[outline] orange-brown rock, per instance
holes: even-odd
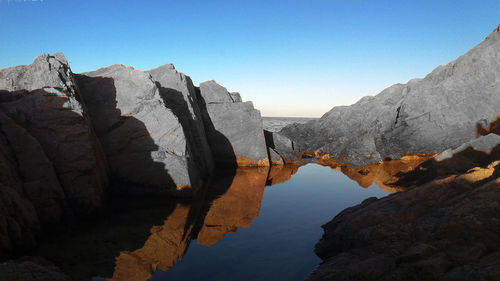
[[[500,117],[497,118],[497,119],[491,122],[488,128],[484,128],[481,124],[477,124],[476,131],[477,129],[477,133],[476,135],[477,137],[481,136],[485,136],[491,133],[497,134],[500,135]]]

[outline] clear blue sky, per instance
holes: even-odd
[[[21,64],[29,64],[38,53],[64,52],[74,72],[88,71],[116,63],[120,63],[144,70],[166,63],[174,63],[177,69],[191,76],[195,83],[214,79],[232,91],[239,91],[245,100],[252,100],[265,116],[319,116],[335,105],[352,104],[364,95],[373,95],[392,84],[423,76],[439,65],[454,59],[484,39],[500,22],[500,0],[462,1],[458,0],[430,1],[290,0],[286,1],[188,0],[139,1],[85,0],[0,0],[0,68]]]

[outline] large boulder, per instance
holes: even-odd
[[[105,161],[75,84],[71,70],[63,54],[59,53],[52,55],[39,55],[32,64],[12,67],[0,71],[0,106],[4,134],[7,139],[17,139],[16,134],[21,137],[22,143],[11,142],[9,146],[18,153],[25,153],[26,147],[30,142],[34,160],[31,164],[25,159],[20,170],[23,175],[25,192],[30,196],[42,212],[47,212],[46,207],[55,212],[46,216],[60,216],[58,207],[63,208],[65,196],[74,211],[79,215],[87,215],[93,212],[102,204],[107,184],[107,178]],[[50,201],[40,202],[41,197]],[[36,150],[33,145],[41,147]],[[24,155],[19,161],[28,157]]]
[[[219,85],[214,81],[208,81],[200,84],[199,93],[199,100],[204,120],[208,141],[212,150],[216,163],[223,166],[269,166],[269,160],[263,130],[262,119],[259,111],[254,108],[252,102],[238,102],[238,98],[233,99],[230,93],[223,87]]]
[[[345,158],[345,162],[361,165],[372,162],[377,162],[387,157],[398,158],[405,154],[422,152],[437,153],[449,148],[454,148],[476,137],[476,128],[478,124],[485,125],[500,116],[500,86],[498,78],[500,74],[500,30],[496,29],[485,40],[462,56],[446,65],[439,66],[424,78],[411,80],[406,84],[396,84],[384,90],[376,96],[365,97],[353,105],[335,107],[316,121],[285,127],[281,132],[299,144],[301,149],[312,151],[319,150],[332,156],[337,159]]]
[[[164,191],[169,192],[200,185],[204,174],[195,161],[201,161],[206,167],[208,160],[201,157],[207,152],[201,147],[197,147],[196,143],[203,144],[203,140],[193,141],[188,138],[189,134],[188,130],[193,130],[193,135],[201,138],[201,129],[191,115],[190,108],[189,94],[186,89],[178,90],[187,85],[171,85],[182,81],[169,80],[168,75],[162,74],[162,69],[151,71],[159,81],[153,80],[151,74],[121,65],[114,65],[76,76],[80,88],[96,131],[108,159],[112,178],[116,181],[134,185],[139,185],[142,192],[146,191],[148,186],[153,191]],[[170,86],[177,92],[159,89]],[[176,99],[180,104],[171,103],[170,97],[175,95],[172,99]],[[192,107],[193,114],[197,114]]]
[[[212,153],[207,140],[202,116],[197,97],[195,88],[190,77],[182,73],[178,72],[172,64],[167,64],[148,71],[147,71],[152,77],[159,89],[160,95],[165,101],[165,105],[174,112],[179,119],[186,135],[186,139],[193,155],[188,160],[190,166],[195,166],[191,169],[196,169],[204,178],[210,175],[214,167]]]
[[[281,158],[283,163],[298,163],[303,162],[302,157],[301,159],[302,153],[298,148],[294,143],[294,142],[287,137],[279,133],[270,131],[264,130],[264,133],[266,142],[272,162],[275,160],[273,155],[277,155]]]
[[[325,232],[321,240],[316,246],[315,251],[323,260],[320,266],[313,271],[307,280],[465,280],[500,280],[500,266],[497,261],[500,257],[500,173],[500,161],[496,160],[485,165],[478,165],[464,172],[460,172],[452,167],[447,170],[456,170],[453,174],[381,199],[369,198],[359,205],[344,210],[331,221],[323,226]]]
[[[38,231],[76,216],[87,216],[93,214],[103,203],[107,186],[107,176],[105,160],[81,100],[73,79],[73,75],[63,54],[59,53],[52,55],[39,55],[31,65],[16,66],[0,70],[0,234],[0,260],[19,254],[35,246]]]

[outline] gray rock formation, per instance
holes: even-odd
[[[473,140],[463,144],[458,147],[454,149],[448,149],[442,152],[435,157],[436,161],[441,161],[452,158],[456,154],[470,147],[477,151],[481,151],[490,154],[495,147],[500,143],[500,135],[494,134],[487,134],[489,135],[479,137],[479,138]]]
[[[219,165],[228,166],[268,166],[269,164],[267,149],[264,137],[262,119],[259,111],[254,108],[252,102],[235,102],[228,91],[214,81],[208,81],[200,84],[199,93],[200,106],[203,114],[208,141],[212,150],[215,160]]]
[[[359,205],[344,210],[331,221],[323,226],[325,233],[316,246],[315,251],[324,261],[311,274],[307,280],[483,280],[500,280],[500,223],[500,146],[497,145],[490,153],[470,149],[464,150],[441,162],[437,162],[432,159],[424,163],[406,175],[400,177],[413,188],[380,199],[370,198]]]
[[[230,95],[233,100],[233,102],[243,102],[241,96],[239,92],[231,92]]]
[[[487,124],[500,115],[500,55],[500,32],[497,28],[485,40],[462,56],[446,65],[439,66],[424,78],[411,80],[406,84],[396,84],[386,89],[376,96],[365,97],[353,105],[335,107],[324,115],[317,121],[312,121],[302,125],[298,124],[285,127],[281,132],[299,144],[301,149],[311,151],[319,150],[345,162],[356,164],[363,164],[380,161],[385,157],[399,158],[402,154],[422,152],[437,153],[449,148],[454,148],[476,137],[476,127],[478,123],[483,125]]]
[[[278,154],[282,159],[283,163],[300,163],[304,161],[301,158],[301,153],[295,146],[294,142],[287,137],[279,133],[264,130],[265,139],[272,161],[275,161],[274,157],[271,156],[275,153]]]
[[[106,164],[99,144],[91,126],[73,80],[72,74],[64,55],[60,54],[38,56],[31,65],[16,66],[0,70],[0,233],[0,259],[32,248],[36,244],[35,237],[40,229],[60,222],[64,219],[70,218],[75,214],[79,216],[87,216],[96,211],[102,204],[107,186]]]
[[[31,65],[16,66],[0,70],[0,84],[1,96],[0,110],[2,114],[2,128],[4,136],[10,144],[12,150],[17,150],[17,154],[26,153],[25,149],[29,146],[33,151],[32,157],[38,156],[34,160],[28,155],[18,158],[26,164],[21,168],[25,192],[30,196],[50,198],[49,201],[41,200],[36,205],[44,204],[39,211],[47,213],[46,207],[55,212],[48,216],[58,217],[60,210],[56,211],[58,205],[65,205],[61,202],[66,197],[77,214],[84,215],[92,212],[101,205],[107,184],[107,178],[104,158],[83,106],[70,69],[64,55],[60,53],[52,55],[39,55]],[[25,143],[14,143],[17,134]],[[32,148],[37,144],[41,149]],[[31,159],[31,169],[28,163]],[[32,169],[37,167],[38,171]]]
[[[187,142],[192,153],[192,156],[188,158],[189,169],[198,172],[202,178],[208,177],[213,170],[214,163],[211,150],[207,140],[202,116],[195,88],[190,77],[182,73],[178,72],[172,64],[167,64],[151,70],[147,71],[158,86],[160,92],[160,96],[165,100],[165,104],[179,119],[183,128]]]
[[[115,180],[138,185],[150,187],[156,191],[170,191],[200,185],[203,172],[198,167],[196,161],[203,163],[202,167],[209,167],[210,158],[202,139],[202,129],[196,114],[196,110],[186,78],[171,72],[174,70],[167,66],[151,71],[158,81],[155,81],[149,73],[120,65],[114,65],[85,73],[77,76],[77,82],[80,88],[96,131],[106,153],[112,176]],[[190,135],[194,137],[192,141],[186,138]],[[172,104],[172,100],[182,104]],[[197,156],[206,158],[195,159]],[[183,111],[180,115],[177,110]]]

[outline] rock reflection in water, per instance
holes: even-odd
[[[270,184],[273,181],[268,181],[268,176],[272,170],[275,178],[280,179],[279,183],[288,179],[298,170],[292,164],[290,168],[278,167],[258,167],[252,168],[248,167],[238,168],[233,176],[229,187],[222,195],[218,194],[224,187],[228,179],[228,175],[220,175],[216,181],[211,183],[209,190],[189,206],[178,204],[174,211],[167,218],[162,226],[152,226],[149,237],[142,248],[134,251],[123,251],[116,259],[116,264],[113,277],[107,280],[149,280],[157,270],[167,271],[175,262],[180,260],[188,248],[191,240],[196,240],[198,244],[210,247],[223,238],[226,233],[235,233],[239,227],[249,227],[252,221],[258,217],[260,206],[266,183]]]
[[[193,240],[198,244],[209,247],[214,245],[224,237],[226,233],[234,233],[241,227],[248,228],[259,215],[265,187],[288,181],[304,164],[263,167],[249,167],[239,168],[235,171],[221,173],[205,188],[196,193],[191,201],[176,202],[169,199],[133,198],[123,198],[114,204],[110,212],[99,221],[91,222],[87,225],[52,238],[42,246],[39,254],[50,260],[72,275],[74,280],[89,280],[93,275],[116,281],[123,280],[150,280],[157,271],[166,271],[183,258]],[[367,187],[373,183],[390,192],[401,190],[388,185],[396,176],[399,171],[406,171],[418,165],[424,159],[407,157],[402,160],[394,160],[368,166],[356,167],[341,164],[321,163],[343,173],[363,187]],[[103,280],[96,276],[94,280]]]
[[[351,179],[357,182],[361,187],[366,188],[372,185],[373,183],[383,190],[392,193],[401,191],[406,188],[394,184],[398,181],[400,175],[411,171],[430,158],[435,155],[426,153],[419,153],[421,154],[406,155],[399,159],[387,159],[378,163],[354,167],[350,164],[337,163],[335,160],[318,161],[318,164],[331,167],[332,170],[340,171]]]

